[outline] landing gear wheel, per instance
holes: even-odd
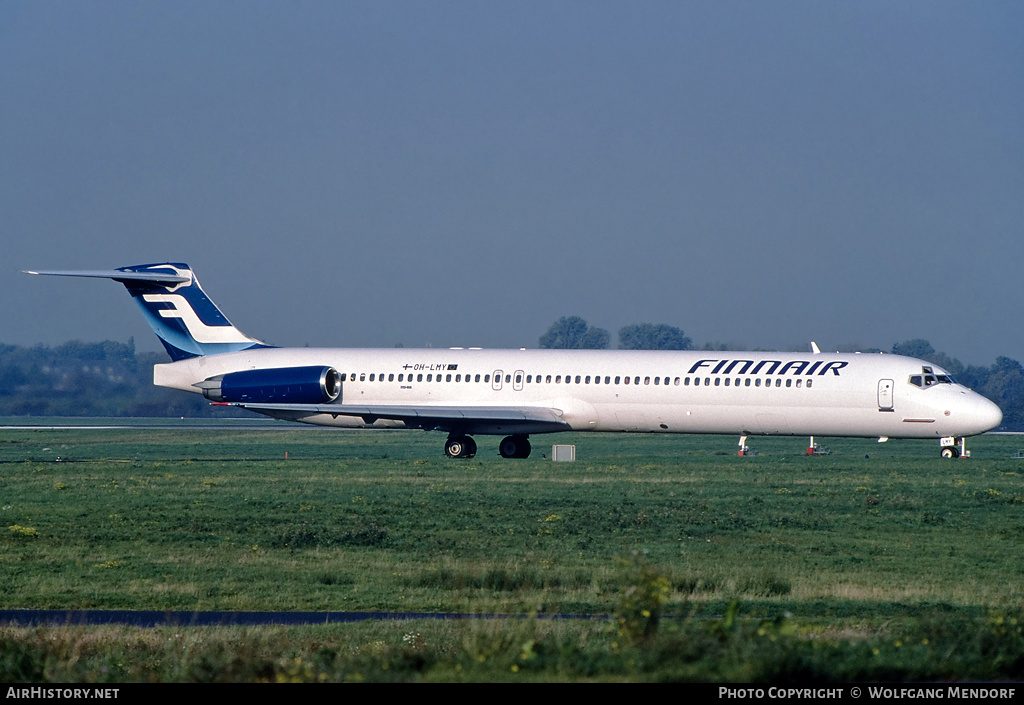
[[[510,436],[503,439],[499,445],[499,452],[502,457],[507,458],[527,458],[532,450],[530,442],[526,436]]]
[[[943,447],[940,452],[941,457],[944,458],[950,459],[959,457],[959,451],[954,447]]]
[[[474,440],[467,436],[453,436],[448,438],[445,444],[445,453],[448,457],[455,458],[471,458],[475,456],[476,450],[476,444]]]

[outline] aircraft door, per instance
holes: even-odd
[[[881,379],[878,383],[877,399],[879,411],[894,411],[893,394],[894,383],[892,379]]]
[[[492,389],[495,391],[500,391],[502,388],[502,381],[503,371],[499,369],[494,371],[492,378]]]
[[[514,374],[513,379],[513,389],[516,391],[522,391],[524,386],[524,371],[520,370],[516,370]]]

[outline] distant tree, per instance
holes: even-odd
[[[1024,367],[1016,360],[1003,356],[998,356],[992,368],[992,374],[1017,375],[1024,375]]]
[[[577,316],[561,317],[539,338],[539,347],[549,349],[606,349],[610,342],[610,336],[607,330],[589,326],[584,319]]]
[[[1020,429],[1024,424],[1024,367],[1016,360],[1000,355],[990,369],[988,375],[979,391],[998,405],[1004,413],[1004,419],[1001,428]]]
[[[845,343],[835,346],[834,351],[836,352],[849,353],[854,353],[858,352],[864,354],[884,353],[883,349],[872,347],[866,347],[856,343]],[[828,349],[823,349],[822,352],[832,352],[833,348],[829,347]],[[800,350],[804,350],[807,348],[800,348]]]
[[[0,344],[0,415],[123,416],[203,416],[240,415],[222,408],[215,409],[201,396],[153,386],[152,365],[169,362],[166,353],[137,353],[132,339],[127,344],[111,341],[96,343],[70,341],[53,348],[39,345],[28,348]]]
[[[641,323],[623,327],[619,331],[619,348],[633,350],[687,350],[692,348],[692,340],[685,335],[682,329],[664,324]]]
[[[927,340],[921,339],[914,339],[899,343],[895,343],[892,348],[892,354],[901,355],[931,361],[931,358],[935,356],[936,352],[932,346]]]
[[[708,341],[701,345],[699,350],[712,352],[733,351],[755,351],[760,348],[752,348],[741,343],[732,342]]]
[[[964,377],[966,368],[958,359],[950,357],[944,353],[935,351],[931,344],[925,339],[914,339],[900,343],[893,344],[892,353],[920,359],[933,363],[958,379]]]

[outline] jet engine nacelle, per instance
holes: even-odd
[[[197,384],[207,399],[226,402],[319,404],[333,402],[340,397],[342,388],[341,375],[335,368],[323,366],[298,367],[252,370],[219,375]]]

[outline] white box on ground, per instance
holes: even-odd
[[[552,445],[552,459],[557,462],[570,462],[575,461],[575,445]]]

